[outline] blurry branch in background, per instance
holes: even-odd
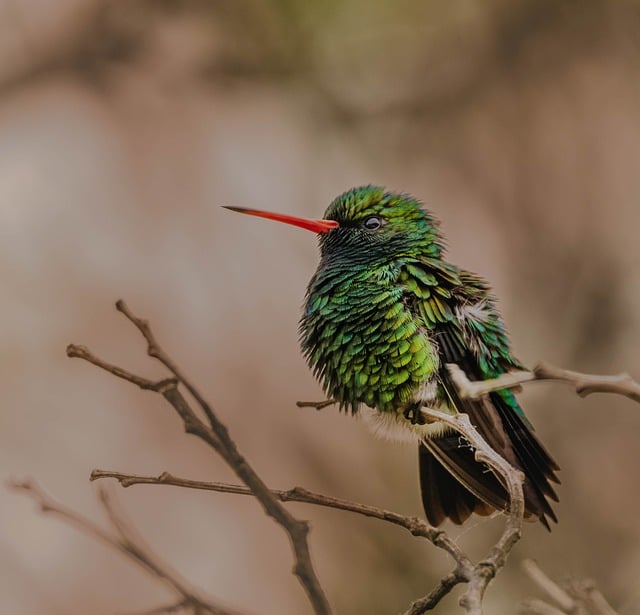
[[[90,536],[122,553],[168,586],[181,599],[176,603],[154,609],[147,613],[165,613],[182,611],[191,612],[195,615],[238,615],[238,611],[232,611],[215,605],[209,600],[200,595],[198,590],[191,586],[155,554],[135,533],[130,523],[116,507],[111,495],[104,489],[100,489],[98,493],[100,502],[105,511],[115,533],[109,533],[92,521],[63,506],[48,496],[38,484],[32,481],[13,481],[8,484],[11,489],[24,492],[35,500],[43,513],[55,515]]]
[[[561,585],[552,580],[538,565],[534,560],[526,559],[521,563],[527,574],[546,595],[546,599],[531,598],[522,602],[520,606],[520,612],[527,615],[616,615],[616,611],[609,605],[604,597],[591,580],[583,580],[579,581],[571,580],[566,582]]]
[[[510,372],[492,380],[478,381],[470,381],[462,370],[456,364],[448,364],[447,368],[462,398],[477,399],[493,391],[510,388],[519,388],[523,384],[527,382],[550,380],[565,382],[574,386],[577,394],[582,398],[594,393],[609,393],[622,395],[640,403],[640,384],[631,378],[630,374],[624,373],[613,375],[601,375],[587,374],[559,368],[547,363],[541,362],[536,365],[532,371],[522,371]]]
[[[101,360],[84,347],[71,344],[67,348],[67,356],[83,359],[118,377],[128,381],[145,390],[151,390],[161,394],[173,407],[183,420],[185,431],[200,438],[220,455],[261,504],[266,514],[274,519],[289,536],[295,559],[293,570],[304,589],[316,615],[330,615],[331,609],[312,564],[308,545],[309,524],[291,515],[273,494],[237,448],[226,427],[218,418],[214,410],[160,347],[147,322],[134,316],[121,299],[115,306],[139,331],[147,342],[147,352],[149,356],[158,360],[172,373],[173,377],[155,382],[130,373],[121,368]],[[178,388],[179,384],[183,385],[193,397],[206,417],[209,425],[198,417]]]

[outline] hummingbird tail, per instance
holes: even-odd
[[[419,447],[419,470],[421,491],[423,506],[428,520],[431,525],[437,527],[447,518],[459,525],[465,522],[468,517],[473,513],[485,516],[494,512],[495,508],[491,506],[475,495],[469,490],[450,472],[445,467],[425,444],[421,443]]]
[[[505,511],[509,509],[509,494],[500,479],[484,465],[476,461],[473,449],[455,433],[421,442],[419,450],[420,481],[424,508],[429,522],[436,526],[447,517],[457,524],[463,523],[472,513],[483,515],[491,514],[494,510]],[[458,400],[463,411],[467,412],[472,422],[491,447],[515,467],[524,472],[525,517],[537,517],[546,528],[550,529],[548,519],[557,520],[548,500],[558,501],[550,482],[559,482],[555,474],[558,468],[525,421],[497,394],[491,394],[490,398],[476,402],[465,402]]]

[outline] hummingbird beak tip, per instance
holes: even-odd
[[[315,220],[271,212],[242,207],[230,206],[222,206],[222,207],[235,212],[246,214],[296,226],[319,234],[324,234],[339,226],[339,222],[332,220]]]

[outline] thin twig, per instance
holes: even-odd
[[[377,507],[341,499],[313,492],[301,487],[295,487],[288,490],[271,490],[272,494],[282,502],[294,502],[311,504],[350,512],[364,516],[385,521],[404,528],[414,536],[425,538],[438,547],[446,551],[465,572],[469,572],[472,566],[471,562],[455,543],[444,531],[433,527],[418,517],[406,516]],[[94,470],[91,474],[91,480],[114,478],[124,487],[141,484],[164,485],[242,495],[254,495],[247,487],[225,483],[193,480],[177,477],[167,472],[162,473],[156,477],[102,470]]]
[[[527,574],[554,604],[538,599],[527,599],[521,605],[521,612],[536,615],[580,615],[590,613],[594,615],[616,615],[616,611],[610,606],[602,594],[591,580],[569,581],[562,586],[548,576],[533,559],[525,559],[521,564]]]
[[[524,601],[520,604],[519,612],[525,615],[566,615],[566,611],[562,611],[540,599],[531,598]]]
[[[261,504],[266,514],[274,519],[288,535],[293,549],[295,561],[293,572],[298,578],[306,593],[316,615],[331,615],[331,608],[319,581],[312,563],[308,543],[309,526],[307,522],[294,518],[273,494],[237,448],[226,427],[219,419],[211,406],[159,345],[147,321],[136,317],[123,301],[119,300],[115,306],[139,331],[147,342],[147,353],[167,367],[174,377],[156,382],[140,377],[100,359],[83,346],[68,345],[67,356],[81,358],[118,377],[126,380],[145,390],[152,390],[162,394],[178,413],[183,420],[185,431],[200,438],[212,447],[247,486]],[[182,383],[196,401],[206,416],[210,425],[205,424],[196,414],[178,388],[178,383]]]
[[[454,364],[447,364],[447,368],[460,396],[469,399],[479,399],[490,392],[502,389],[511,389],[520,387],[524,383],[535,381],[562,381],[574,386],[577,394],[582,397],[595,393],[611,393],[625,396],[640,403],[640,384],[631,378],[630,374],[603,375],[587,374],[560,368],[545,362],[539,362],[532,371],[518,371],[510,372],[494,379],[479,381],[471,381],[460,367]]]
[[[191,608],[195,612],[208,613],[212,615],[237,615],[237,611],[232,611],[214,604],[210,599],[206,599],[193,587],[166,563],[161,561],[157,555],[138,538],[134,538],[131,524],[126,520],[121,512],[117,511],[111,497],[104,489],[99,489],[99,498],[117,535],[112,535],[90,520],[83,517],[74,511],[63,506],[47,495],[35,481],[25,480],[23,481],[11,481],[8,485],[11,489],[24,492],[35,500],[43,513],[55,515],[90,536],[122,553],[152,575],[159,579],[177,595],[182,599],[178,604],[185,608]]]
[[[297,401],[296,406],[300,408],[305,408],[309,407],[317,410],[321,410],[338,402],[334,399],[329,399],[318,402],[308,401]]]
[[[550,598],[558,605],[562,612],[567,612],[574,608],[575,604],[570,595],[546,574],[533,559],[524,559],[521,564],[524,571],[537,586]]]
[[[179,602],[163,606],[157,607],[143,611],[127,613],[124,615],[163,615],[169,613],[176,613],[184,610],[190,606],[184,600]]]
[[[468,574],[460,571],[458,567],[454,571],[442,578],[436,586],[428,595],[413,602],[409,607],[402,615],[421,615],[426,612],[435,608],[444,597],[457,585],[468,581]]]

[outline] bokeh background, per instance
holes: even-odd
[[[627,370],[637,377],[640,336],[640,206],[640,3],[634,0],[402,1],[395,2],[272,0],[0,1],[0,359],[0,466],[2,478],[33,476],[62,502],[102,522],[89,475],[93,467],[156,474],[163,470],[199,479],[234,480],[227,468],[203,445],[185,433],[164,400],[64,356],[67,342],[84,343],[109,360],[151,377],[163,375],[132,328],[112,307],[121,296],[135,312],[149,318],[163,344],[214,404],[242,450],[273,488],[298,485],[411,514],[421,514],[414,448],[374,439],[363,423],[336,413],[296,409],[295,400],[321,396],[298,350],[296,327],[304,291],[317,259],[314,236],[292,228],[233,215],[219,205],[235,204],[318,217],[334,196],[355,184],[374,183],[414,193],[439,216],[449,241],[450,260],[487,276],[496,290],[518,356],[531,365],[541,358],[577,370],[605,373]],[[542,439],[562,466],[558,525],[551,534],[532,524],[487,596],[487,613],[511,614],[534,589],[517,562],[532,556],[554,577],[592,577],[621,614],[640,613],[640,490],[638,486],[640,412],[630,400],[601,395],[580,400],[563,384],[535,384],[520,396]],[[284,535],[250,498],[155,487],[113,488],[143,536],[186,577],[225,603],[251,613],[287,615],[310,612],[291,571],[291,555]],[[17,615],[131,612],[170,601],[165,589],[126,560],[58,521],[39,514],[29,499],[0,490],[0,612]],[[391,526],[329,510],[291,504],[292,511],[312,522],[311,544],[319,573],[339,614],[399,613],[451,568],[445,554]],[[449,529],[472,555],[481,555],[503,526],[496,518]],[[454,591],[436,612],[458,613]]]

